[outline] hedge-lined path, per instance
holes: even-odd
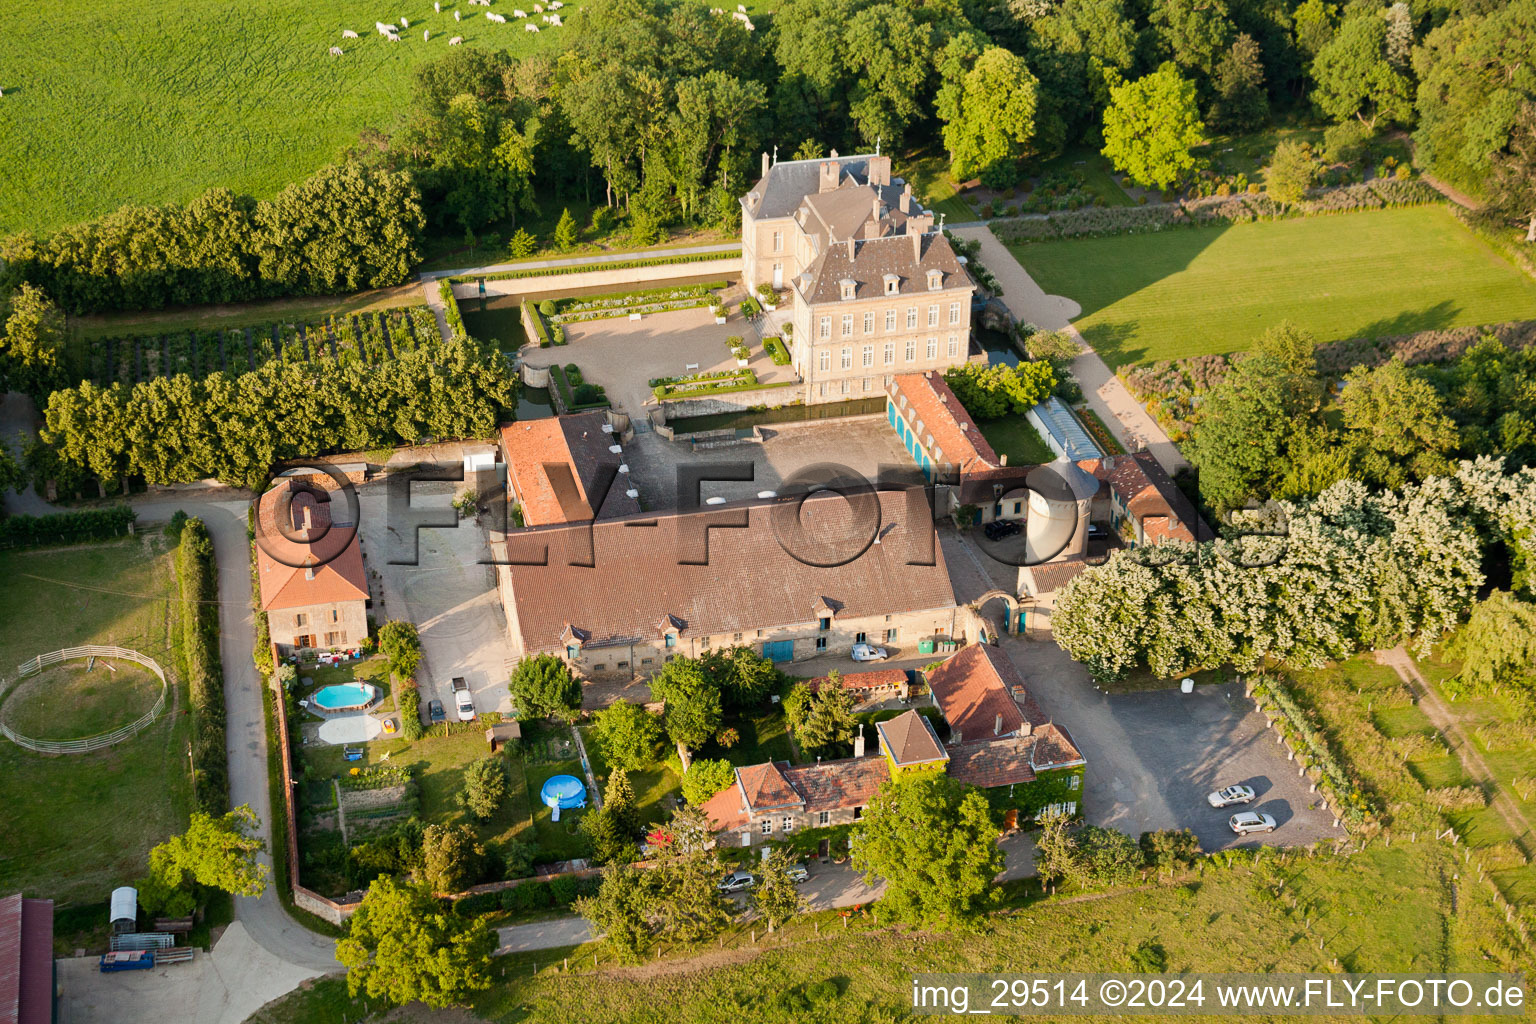
[[[1128,452],[1146,448],[1170,475],[1190,465],[1160,426],[1134,398],[1099,355],[1083,339],[1071,322],[1081,311],[1069,298],[1047,295],[987,226],[955,229],[956,236],[981,243],[980,262],[995,276],[1003,291],[1002,299],[1017,320],[1051,330],[1064,330],[1082,345],[1082,352],[1073,362],[1072,371],[1083,391],[1087,405],[1114,430]]]

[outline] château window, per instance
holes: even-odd
[[[874,333],[875,327],[875,315],[872,311],[864,313],[863,320],[863,333],[867,335]]]
[[[949,309],[949,324],[954,325],[960,323],[961,303],[955,302],[950,304]]]
[[[822,316],[819,321],[819,337],[825,339],[831,337],[831,327],[832,321],[830,316]]]
[[[885,315],[885,329],[887,333],[896,331],[897,317],[896,310],[888,310]]]
[[[868,368],[874,366],[874,349],[872,345],[864,345],[862,352],[862,363],[863,367]]]
[[[938,325],[939,321],[940,307],[937,303],[929,307],[927,316],[928,322],[928,326],[932,327]]]
[[[853,318],[852,314],[844,314],[841,319],[841,337],[851,337],[853,333]]]
[[[906,321],[908,329],[915,329],[917,326],[918,310],[916,306],[908,308]]]

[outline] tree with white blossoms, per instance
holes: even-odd
[[[1271,661],[1314,667],[1368,649],[1412,641],[1421,652],[1461,621],[1482,583],[1482,547],[1501,536],[1519,542],[1536,522],[1536,472],[1505,476],[1497,459],[1463,463],[1455,476],[1436,477],[1399,491],[1373,492],[1357,481],[1341,481],[1308,502],[1275,504],[1268,512],[1269,526],[1241,525],[1248,533],[1199,545],[1171,544],[1116,552],[1107,563],[1077,576],[1059,594],[1052,617],[1056,642],[1099,677],[1113,680],[1142,665],[1163,679],[1226,663],[1249,672]]]

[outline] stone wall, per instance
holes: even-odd
[[[512,296],[591,287],[613,287],[616,291],[631,286],[686,277],[734,277],[741,274],[743,260],[737,253],[713,260],[600,270],[485,281],[485,297]],[[472,281],[452,286],[455,298],[474,299],[481,297],[478,282]],[[538,335],[529,329],[528,337],[534,339]],[[525,329],[529,328],[524,310]]]
[[[698,416],[749,411],[756,407],[778,407],[802,403],[804,399],[804,388],[800,386],[782,387],[733,392],[705,397],[671,400],[659,404],[668,421]]]

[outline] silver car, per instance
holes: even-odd
[[[1223,808],[1230,805],[1251,803],[1255,798],[1256,794],[1252,788],[1245,785],[1235,785],[1211,793],[1208,797],[1209,804],[1214,808]]]
[[[733,893],[751,889],[755,884],[755,879],[749,872],[742,870],[736,870],[726,875],[718,884],[719,891],[723,893]]]
[[[1237,835],[1246,835],[1252,833],[1272,833],[1277,826],[1275,819],[1271,815],[1248,811],[1233,814],[1229,819],[1229,826]]]

